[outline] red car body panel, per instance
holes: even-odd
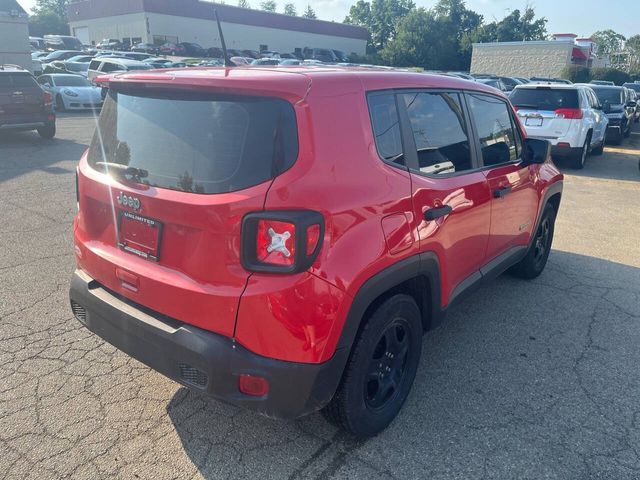
[[[384,163],[378,156],[366,98],[367,91],[404,88],[442,88],[479,91],[498,95],[494,89],[483,85],[449,77],[356,70],[349,73],[337,68],[308,68],[264,69],[252,68],[168,70],[120,75],[98,79],[117,89],[119,83],[135,82],[171,89],[198,89],[286,98],[294,107],[299,135],[299,154],[294,166],[271,181],[236,193],[205,195],[120,183],[92,169],[83,157],[79,167],[80,212],[75,223],[76,256],[79,267],[113,291],[155,311],[190,324],[231,337],[247,349],[262,356],[294,362],[321,363],[333,357],[354,298],[367,279],[402,260],[428,250],[437,255],[441,268],[441,309],[448,305],[456,288],[484,264],[512,246],[527,244],[536,222],[541,200],[549,185],[563,178],[551,161],[522,168],[511,165],[445,178],[427,178]],[[264,210],[306,209],[321,212],[326,225],[321,251],[307,272],[292,274],[249,273],[240,263],[240,231],[243,215]],[[119,192],[143,198],[143,216],[160,219],[165,225],[160,262],[154,263],[123,252],[115,244],[113,205]],[[426,209],[450,204],[454,212],[431,222],[423,219]],[[509,185],[513,191],[508,204],[492,197],[492,190]]]

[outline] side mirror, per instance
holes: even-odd
[[[551,156],[551,145],[549,141],[540,139],[531,138],[527,138],[524,142],[522,156],[522,162],[523,166],[526,166],[534,164],[542,164]]]
[[[44,83],[43,86],[47,88],[51,88],[51,84],[47,82],[48,83]]]

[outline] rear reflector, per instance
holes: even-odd
[[[53,104],[53,97],[51,93],[46,91],[44,92],[43,93],[43,98],[44,106],[47,107],[51,107]]]
[[[567,119],[583,119],[583,113],[582,109],[578,108],[562,108],[555,110],[556,116]]]
[[[314,224],[307,228],[307,236],[306,255],[311,256],[316,249],[320,236],[320,224]]]
[[[569,143],[565,142],[559,142],[557,145],[557,147],[564,148],[569,148],[572,146]]]
[[[239,391],[247,395],[259,397],[267,395],[269,388],[269,384],[267,380],[262,377],[255,376],[251,375],[241,375],[239,378]]]

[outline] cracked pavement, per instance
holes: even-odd
[[[451,310],[447,323],[425,337],[422,361],[414,387],[398,419],[380,436],[364,442],[355,442],[324,422],[318,414],[293,422],[276,421],[220,403],[186,389],[141,365],[89,333],[72,317],[68,303],[68,282],[74,267],[71,224],[75,209],[74,168],[94,129],[91,115],[60,115],[57,139],[47,143],[30,132],[0,135],[0,453],[0,479],[216,479],[220,478],[327,479],[418,478],[441,479],[640,479],[640,170],[640,131],[620,148],[608,148],[603,157],[590,157],[583,172],[572,171],[559,163],[567,175],[554,245],[546,272],[532,283],[502,276]]]

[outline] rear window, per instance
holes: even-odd
[[[34,77],[28,73],[24,72],[8,73],[0,73],[0,87],[12,87],[18,88],[35,87],[39,87]]]
[[[596,94],[600,102],[603,104],[607,102],[612,105],[617,105],[624,104],[624,91],[620,88],[604,88],[592,87]]]
[[[579,101],[577,89],[561,89],[549,87],[533,88],[517,88],[511,93],[510,98],[513,105],[522,108],[547,111],[554,111],[561,108],[579,108]]]
[[[88,154],[89,164],[95,167],[97,162],[110,162],[145,170],[148,175],[138,179],[141,183],[162,188],[208,194],[229,192],[251,187],[275,177],[293,165],[299,153],[295,115],[292,105],[284,100],[266,97],[226,96],[184,92],[160,93],[116,92],[112,90],[107,97]]]

